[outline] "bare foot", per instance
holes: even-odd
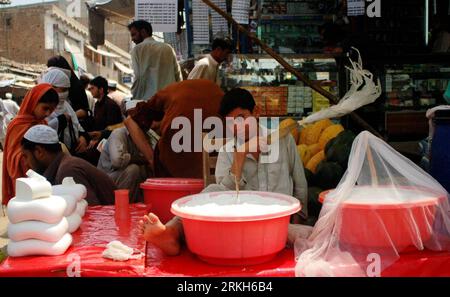
[[[163,225],[157,216],[153,213],[149,213],[148,215],[143,217],[143,219],[139,223],[139,227],[143,235],[145,240],[153,244],[161,249],[164,253],[168,255],[173,256],[178,254],[180,250],[179,235],[177,228],[172,228],[168,226]]]

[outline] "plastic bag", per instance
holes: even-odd
[[[296,276],[380,276],[382,271],[401,257],[402,253],[426,249],[435,251],[450,250],[450,210],[447,191],[434,179],[411,161],[400,154],[382,140],[365,130],[358,135],[353,143],[347,170],[337,187],[327,194],[318,220],[310,236],[306,239],[299,237],[295,240]]]
[[[363,69],[362,61],[359,52],[356,48],[352,48],[358,53],[358,61],[354,62],[350,58],[350,62],[353,68],[346,67],[350,72],[351,87],[339,102],[340,103],[314,113],[299,122],[302,125],[315,122],[324,119],[339,117],[346,115],[363,106],[374,102],[381,94],[381,85],[378,78],[376,85],[373,80],[373,75],[370,71]]]

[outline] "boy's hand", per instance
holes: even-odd
[[[234,153],[234,160],[231,171],[239,180],[241,177],[242,169],[245,162],[246,155],[251,153],[257,161],[261,152],[267,151],[267,139],[262,137],[254,137],[236,149]]]
[[[241,154],[245,155],[249,153],[251,154],[257,159],[259,158],[259,154],[263,152],[267,152],[268,150],[267,138],[265,137],[254,137],[239,147],[237,148],[237,152]]]

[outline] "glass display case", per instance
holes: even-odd
[[[443,95],[450,80],[450,54],[430,54],[425,55],[381,56],[365,60],[365,65],[369,66],[375,75],[380,78],[382,85],[382,94],[375,104],[361,108],[361,115],[375,127],[384,133],[385,137],[389,140],[401,141],[410,140],[420,140],[427,136],[429,131],[428,120],[425,115],[428,109],[441,104],[449,104],[444,100]]]
[[[450,62],[445,63],[415,64],[409,64],[395,65],[389,64],[385,66],[384,85],[384,90],[386,98],[385,103],[387,110],[401,110],[407,108],[420,110],[429,108],[442,103],[442,95],[445,91],[450,79]]]
[[[268,55],[233,55],[229,62],[220,69],[220,78],[222,88],[226,90],[236,87],[241,87],[249,90],[253,95],[261,111],[263,116],[287,116],[300,117],[329,106],[328,100],[297,79],[293,74],[285,70],[278,62]],[[311,80],[317,82],[324,88],[337,95],[339,91],[338,65],[334,56],[318,54],[316,55],[286,55],[282,57],[295,68],[299,70]]]
[[[258,22],[258,37],[279,53],[321,53],[323,46],[322,40],[319,31],[319,27],[325,23],[328,14],[335,9],[336,1],[324,0],[319,1],[313,0],[259,0],[260,8]]]

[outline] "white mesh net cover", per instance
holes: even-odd
[[[295,270],[296,276],[380,276],[382,271],[399,259],[403,253],[426,249],[435,251],[450,250],[450,210],[447,191],[434,179],[411,161],[400,154],[382,140],[365,130],[357,136],[353,143],[347,169],[338,186],[326,195],[319,218],[310,236],[305,239],[298,237],[295,242],[295,253],[297,262]]]

